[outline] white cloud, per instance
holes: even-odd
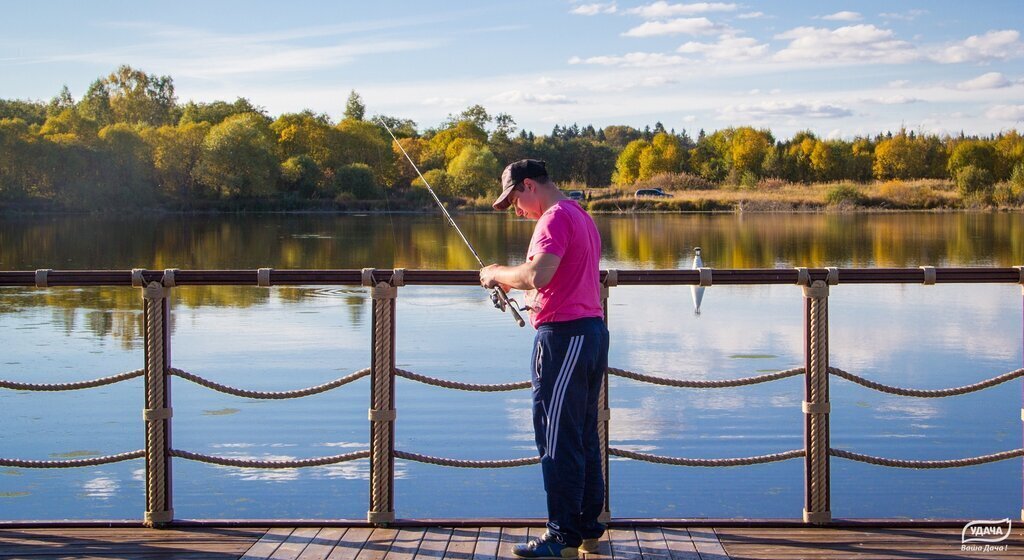
[[[779,61],[796,61],[828,63],[833,62],[867,62],[904,63],[912,61],[920,56],[910,43],[894,38],[894,33],[890,30],[878,28],[870,24],[849,25],[832,30],[826,28],[802,27],[795,28],[775,36],[776,39],[790,39],[789,45],[775,54],[774,58]]]
[[[1012,84],[1000,72],[989,72],[972,79],[961,82],[956,87],[961,90],[971,91],[989,89],[996,89],[1010,86]]]
[[[990,119],[995,120],[1009,121],[1018,122],[1024,120],[1024,105],[995,105],[986,111],[985,116]]]
[[[835,105],[810,102],[794,102],[769,101],[756,104],[739,104],[727,106],[719,110],[718,117],[724,120],[767,120],[782,117],[813,118],[838,118],[850,116],[854,113],[848,108]]]
[[[1001,30],[999,31],[990,31],[982,35],[973,35],[962,41],[947,47],[932,55],[933,60],[942,63],[980,62],[991,60],[1003,60],[1024,55],[1024,45],[1019,41],[1020,33],[1015,30]]]
[[[653,3],[628,10],[627,13],[638,15],[645,19],[651,20],[656,19],[664,19],[678,16],[712,12],[720,12],[733,11],[737,9],[737,5],[733,3],[705,2],[682,4],[670,4],[665,1],[657,1]]]
[[[765,17],[765,13],[758,11],[753,12],[749,12],[741,14],[735,17],[739,19],[757,19]]]
[[[646,22],[623,33],[624,36],[635,37],[645,37],[665,35],[684,34],[697,35],[718,33],[727,30],[725,26],[714,23],[703,17],[697,18],[679,18],[661,22]]]
[[[570,104],[575,102],[564,95],[558,94],[541,94],[525,93],[519,90],[510,90],[494,95],[490,99],[497,102],[515,104]]]
[[[593,3],[591,4],[582,4],[570,10],[570,13],[578,15],[590,16],[602,14],[609,14],[616,13],[617,7],[615,3],[602,4],[600,3]]]
[[[719,61],[744,62],[760,58],[765,55],[769,47],[769,44],[759,43],[754,38],[745,37],[723,36],[715,43],[688,42],[678,47],[677,52],[685,54],[703,54],[708,60]]]
[[[895,95],[893,96],[883,96],[863,99],[864,102],[886,105],[896,105],[916,103],[924,101],[925,100],[915,97],[900,95]]]
[[[927,10],[917,9],[913,9],[903,13],[888,13],[884,12],[879,14],[879,16],[885,19],[908,21],[911,21],[922,15],[929,13]]]
[[[461,106],[465,105],[467,101],[465,98],[453,97],[429,97],[423,99],[421,103],[422,105],[444,107]]]
[[[902,79],[900,80],[896,80],[888,82],[887,86],[891,88],[904,88],[910,84],[909,80]]]
[[[858,21],[862,19],[861,13],[850,11],[841,11],[832,14],[819,17],[823,20],[834,21],[848,21],[846,22]]]
[[[640,67],[654,67],[678,65],[688,62],[688,59],[680,56],[657,53],[635,52],[620,56],[600,56],[583,59],[579,57],[573,57],[568,60],[569,64],[591,64],[607,66]]]
[[[695,122],[697,117],[694,115],[687,115],[682,118],[682,122],[685,123],[689,124]]]

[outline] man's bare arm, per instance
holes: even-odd
[[[560,263],[561,257],[548,253],[540,253],[531,260],[516,266],[490,265],[480,270],[481,285],[486,288],[490,288],[500,285],[506,290],[510,288],[524,290],[541,289],[548,285],[553,277]]]

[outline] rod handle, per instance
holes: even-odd
[[[503,305],[509,309],[515,321],[519,327],[525,327],[525,322],[516,306],[510,302],[506,292],[499,286],[496,286],[493,291],[497,294]]]

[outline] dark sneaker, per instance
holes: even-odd
[[[512,550],[514,555],[521,558],[558,560],[578,558],[578,551],[576,547],[570,547],[559,543],[550,534],[545,534],[543,537],[532,540],[524,544],[514,546]]]
[[[594,538],[590,539],[583,539],[581,546],[577,549],[581,552],[589,554],[593,554],[598,552],[599,542],[599,538]]]

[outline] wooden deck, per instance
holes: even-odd
[[[114,528],[0,529],[0,558],[33,560],[64,559],[175,559],[376,560],[449,559],[462,560],[512,560],[511,546],[544,531],[537,528],[342,528],[330,527],[261,529],[196,527],[161,530]],[[961,551],[960,529],[910,528],[723,528],[702,527],[682,528],[635,527],[610,529],[602,541],[598,554],[587,555],[587,560],[672,560],[893,558],[897,559],[1024,558],[1024,535],[1019,528],[998,546],[1007,545],[1006,551]]]

